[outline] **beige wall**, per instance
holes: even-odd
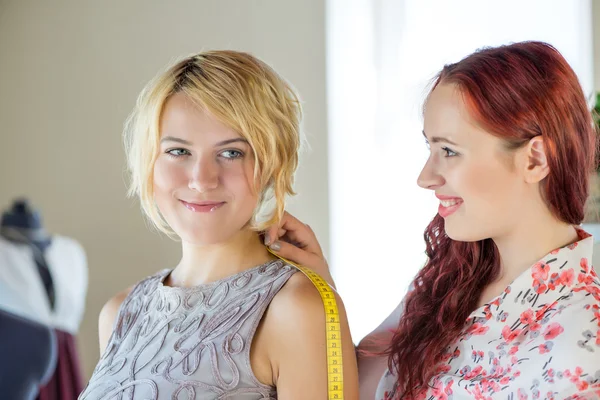
[[[292,209],[314,227],[326,250],[328,245],[325,79],[324,0],[150,0],[58,1],[0,0],[0,207],[7,207],[14,196],[27,195],[41,210],[49,230],[76,238],[85,246],[89,260],[90,280],[86,312],[79,338],[86,376],[90,375],[98,357],[97,316],[102,305],[110,296],[156,270],[175,265],[179,254],[179,245],[148,231],[135,202],[125,198],[124,161],[120,135],[123,122],[143,85],[157,72],[176,57],[205,49],[228,48],[249,51],[269,62],[298,88],[305,103],[305,126],[312,149],[304,158],[298,175],[297,188],[299,195],[294,201]]]

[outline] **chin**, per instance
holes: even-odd
[[[469,230],[465,223],[461,226],[453,226],[453,224],[445,224],[445,231],[447,236],[451,239],[455,241],[466,242],[475,242],[483,240],[487,238],[486,236],[480,233],[470,229]]]
[[[197,246],[205,246],[212,245],[226,241],[233,236],[233,232],[226,232],[221,229],[219,229],[212,227],[205,227],[201,228],[197,226],[196,227],[192,227],[187,224],[178,224],[172,227],[172,228],[181,241]]]

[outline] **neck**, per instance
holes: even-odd
[[[557,220],[545,207],[541,207],[536,214],[525,214],[530,217],[522,221],[516,229],[505,236],[493,239],[499,251],[501,260],[501,274],[493,284],[508,285],[535,263],[552,251],[570,244],[579,240],[578,233],[573,225]]]
[[[182,258],[177,266],[169,276],[165,284],[171,286],[191,287],[216,281],[265,263],[275,258],[266,249],[257,233],[249,230],[242,230],[228,241],[209,245],[196,245],[182,241]]]

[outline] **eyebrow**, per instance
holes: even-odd
[[[177,137],[171,136],[166,136],[161,139],[160,143],[169,142],[173,142],[180,143],[191,147],[192,143],[186,140]],[[249,144],[247,140],[243,138],[232,138],[234,139],[229,139],[219,142],[214,146],[217,147],[224,146],[233,143],[240,142],[244,143]]]
[[[427,136],[424,130],[422,132],[426,140],[431,143],[437,143],[444,142],[453,145],[458,146],[458,144],[447,138],[443,137],[434,136],[430,138],[427,138]]]

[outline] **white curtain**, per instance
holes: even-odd
[[[431,193],[416,186],[416,178],[428,155],[422,135],[421,107],[428,84],[444,64],[457,61],[478,48],[525,40],[541,40],[551,43],[561,51],[575,70],[587,95],[591,98],[593,89],[591,0],[506,0],[501,2],[472,0],[327,0],[327,61],[329,132],[331,267],[348,312],[354,341],[358,340],[378,325],[399,302],[412,278],[425,260],[422,232],[437,210],[437,202]]]

